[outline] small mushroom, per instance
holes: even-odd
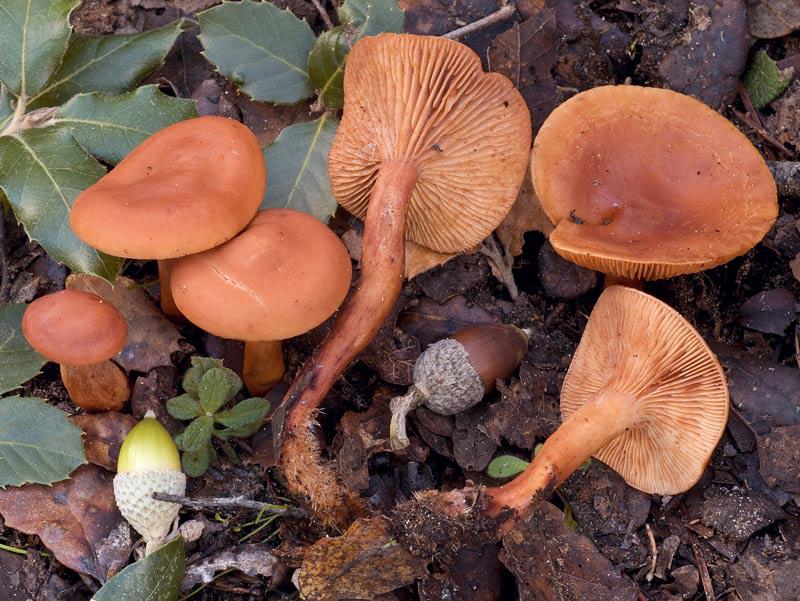
[[[168,283],[171,264],[164,261],[213,248],[232,238],[252,220],[262,200],[266,182],[266,168],[257,139],[247,127],[233,120],[216,116],[206,116],[179,122],[158,131],[138,146],[107,174],[77,197],[70,212],[70,225],[79,239],[108,254],[127,258],[159,260],[159,274],[161,279],[162,309],[168,316],[177,317]]]
[[[553,111],[538,132],[532,152],[531,169],[535,191],[548,217],[556,226],[549,239],[556,251],[568,260],[611,276],[606,284],[666,278],[716,267],[748,251],[764,237],[777,217],[777,193],[773,177],[759,152],[734,125],[699,100],[669,90],[625,85],[597,87],[575,95]]]
[[[126,342],[128,330],[126,320],[115,307],[97,295],[77,290],[65,290],[43,296],[32,302],[25,311],[22,321],[22,332],[32,347],[49,360],[59,363],[63,382],[72,399],[77,406],[89,411],[120,410],[131,394],[127,375],[110,359],[122,350]]]
[[[696,330],[673,309],[651,296],[628,287],[612,286],[604,291],[593,310],[564,382],[561,395],[563,423],[547,440],[528,468],[511,482],[499,487],[486,489],[490,515],[500,515],[507,507],[520,514],[536,497],[553,490],[590,457],[594,456],[622,475],[628,484],[647,493],[671,495],[688,490],[700,477],[726,426],[729,408],[729,398],[725,377],[718,361]]]
[[[244,380],[251,393],[262,395],[283,376],[282,340],[307,332],[320,324],[334,313],[346,296],[351,278],[351,263],[346,248],[330,229],[308,214],[288,209],[267,209],[259,212],[254,219],[240,234],[221,246],[179,259],[174,265],[171,283],[173,296],[179,309],[195,325],[218,336],[245,341]]]

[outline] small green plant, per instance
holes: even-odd
[[[749,94],[754,108],[760,110],[777,98],[787,89],[794,77],[794,69],[790,67],[782,70],[774,60],[769,57],[766,51],[762,49],[755,54],[751,63],[743,78],[743,83]]]
[[[486,472],[489,477],[500,480],[510,479],[522,473],[528,466],[531,463],[514,455],[499,455],[492,459],[487,467]],[[585,471],[591,465],[591,458],[585,461],[577,470],[582,472]],[[539,453],[544,444],[539,443],[534,447],[533,458]]]
[[[187,427],[175,437],[176,445],[183,451],[181,460],[184,472],[189,476],[198,477],[205,473],[209,465],[218,462],[218,454],[214,442],[215,438],[226,456],[233,462],[238,461],[237,454],[229,442],[230,437],[241,438],[249,437],[257,431],[269,409],[269,403],[265,398],[256,397],[245,399],[226,409],[225,408],[242,388],[242,380],[231,370],[223,367],[221,360],[210,358],[192,357],[192,367],[185,373],[182,383],[184,394],[169,399],[166,404],[167,411],[177,419],[185,421],[191,420]]]

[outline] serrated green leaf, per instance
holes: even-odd
[[[218,410],[221,406],[235,395],[242,388],[242,381],[233,371],[225,368],[216,367],[207,371],[201,379],[198,388],[198,395],[200,403],[205,411],[213,413]]]
[[[258,421],[253,423],[233,428],[227,428],[218,432],[222,437],[226,439],[230,437],[243,438],[248,438],[261,428],[261,422]]]
[[[69,210],[76,196],[105,174],[105,170],[76,143],[68,131],[55,128],[29,130],[15,136],[0,137],[0,185],[10,202],[17,220],[21,222],[31,239],[38,241],[52,258],[67,265],[73,272],[95,274],[112,282],[123,261],[97,251],[79,240],[69,227]]]
[[[261,423],[269,409],[269,403],[265,398],[253,397],[242,401],[230,410],[224,411],[215,415],[215,420],[219,423],[231,429],[236,429],[255,424],[257,428]],[[236,436],[243,436],[240,434],[232,434]]]
[[[193,420],[186,428],[183,433],[182,440],[182,447],[188,452],[197,453],[210,442],[213,431],[213,419],[209,416],[202,416]]]
[[[53,123],[68,128],[78,143],[90,154],[109,163],[116,164],[149,136],[161,129],[176,122],[197,116],[194,101],[174,98],[161,93],[155,85],[149,85],[119,96],[111,96],[101,93],[78,94],[57,110]]]
[[[40,399],[13,396],[0,399],[0,489],[9,486],[19,486],[26,483],[50,484],[67,478],[72,471],[86,462],[81,430],[72,424],[65,413]]]
[[[487,468],[487,475],[496,479],[506,479],[514,477],[526,469],[529,463],[515,456],[509,455],[501,455],[492,459]]]
[[[782,71],[774,60],[769,57],[766,51],[762,49],[756,53],[750,66],[744,76],[743,82],[748,92],[753,105],[757,109],[761,109],[781,95],[789,87],[794,75],[793,67]]]
[[[313,86],[317,89],[319,96],[327,108],[337,109],[342,107],[344,98],[343,87],[343,79],[346,57],[350,49],[346,35],[342,27],[335,27],[331,30],[321,33],[308,57],[308,72]]]
[[[183,432],[176,434],[173,437],[174,442],[175,442],[178,449],[183,450]]]
[[[266,147],[263,152],[270,175],[261,209],[284,207],[306,212],[326,223],[336,210],[337,203],[331,191],[327,159],[339,121],[328,112],[315,121],[295,124],[284,129],[273,143]]]
[[[346,0],[337,11],[341,24],[352,31],[354,35],[353,43],[361,37],[387,32],[401,32],[403,28],[405,15],[395,0]]]
[[[216,367],[222,367],[224,363],[219,359],[196,356],[192,356],[191,361],[192,367],[185,372],[182,384],[184,391],[197,399],[199,394],[198,389],[200,380],[205,373],[209,370]]]
[[[65,50],[70,33],[69,14],[79,2],[78,0],[3,0],[0,4],[0,80],[18,97],[21,91],[27,98],[33,96],[43,85],[56,68]]]
[[[27,305],[17,304],[5,304],[0,306],[0,367],[0,394],[13,390],[37,375],[42,367],[47,361],[30,347],[22,334],[21,323],[22,317]]]
[[[187,394],[168,399],[166,403],[166,408],[169,414],[173,417],[180,420],[190,420],[203,414],[202,408],[199,402],[194,398]]]
[[[93,601],[176,601],[180,593],[180,586],[184,578],[186,560],[183,539],[179,536],[143,559],[128,566],[108,581],[93,597]]]
[[[185,473],[192,477],[199,477],[203,475],[208,468],[210,461],[213,448],[209,444],[197,451],[187,451],[182,454],[182,468]]]
[[[60,105],[78,93],[101,92],[109,94],[119,94],[129,90],[140,80],[160,65],[185,25],[182,19],[160,28],[139,33],[93,37],[77,34],[72,35],[61,63],[44,87],[29,100],[28,108]]]
[[[199,37],[204,49],[206,58],[214,64],[221,73],[254,99],[279,104],[291,104],[310,97],[313,92],[307,72],[308,55],[315,42],[314,34],[308,24],[287,10],[282,10],[268,2],[255,3],[249,0],[240,2],[227,2],[197,14],[201,32]]]

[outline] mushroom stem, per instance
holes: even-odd
[[[177,259],[163,259],[157,261],[160,290],[160,307],[163,314],[171,321],[178,323],[185,323],[185,318],[175,303],[170,284],[171,274]]]
[[[490,502],[487,512],[490,516],[496,516],[505,508],[513,509],[517,515],[524,511],[534,499],[553,490],[568,478],[575,470],[600,449],[634,425],[637,420],[636,404],[633,395],[612,390],[603,390],[567,418],[548,439],[525,471],[510,482],[502,486],[485,489]],[[505,524],[513,525],[514,517]]]
[[[107,360],[99,363],[85,366],[74,366],[60,365],[60,372],[63,383],[70,397],[77,406],[88,411],[96,411],[121,410],[131,393],[130,385],[126,373],[111,360]]]
[[[285,367],[282,349],[282,340],[256,342],[247,340],[244,345],[243,370],[243,380],[251,394],[261,396],[265,394],[278,382],[283,378]]]

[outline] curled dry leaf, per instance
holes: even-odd
[[[747,0],[747,12],[749,31],[755,38],[774,38],[784,36],[800,28],[800,4],[793,0]]]
[[[321,539],[307,550],[303,564],[294,577],[303,598],[309,601],[337,601],[341,599],[372,599],[376,596],[409,584],[427,574],[426,567],[427,561],[412,556],[391,534],[387,521],[381,518],[356,520],[341,537]]]
[[[506,252],[513,256],[519,256],[522,252],[524,241],[524,236],[526,232],[537,231],[548,237],[554,226],[542,208],[533,188],[530,172],[527,171],[518,198],[505,218],[497,228],[496,233]]]
[[[70,479],[51,486],[31,485],[0,490],[0,511],[7,526],[28,534],[38,535],[46,547],[52,551],[58,561],[70,569],[89,575],[104,583],[127,563],[131,547],[130,530],[117,509],[114,498],[111,473],[95,465],[83,465],[74,472]]]
[[[75,415],[70,418],[72,422],[84,432],[84,444],[87,460],[112,472],[116,471],[116,466],[120,447],[125,437],[137,422],[131,415],[110,411],[102,413],[87,415]]]
[[[72,275],[67,280],[66,287],[97,294],[111,303],[123,314],[128,324],[128,339],[125,347],[113,360],[128,372],[135,371],[145,373],[156,367],[172,364],[171,355],[181,350],[179,344],[180,334],[174,324],[168,321],[148,297],[144,289],[138,286],[133,280],[120,276],[115,281],[114,286],[99,277],[88,275]]]

